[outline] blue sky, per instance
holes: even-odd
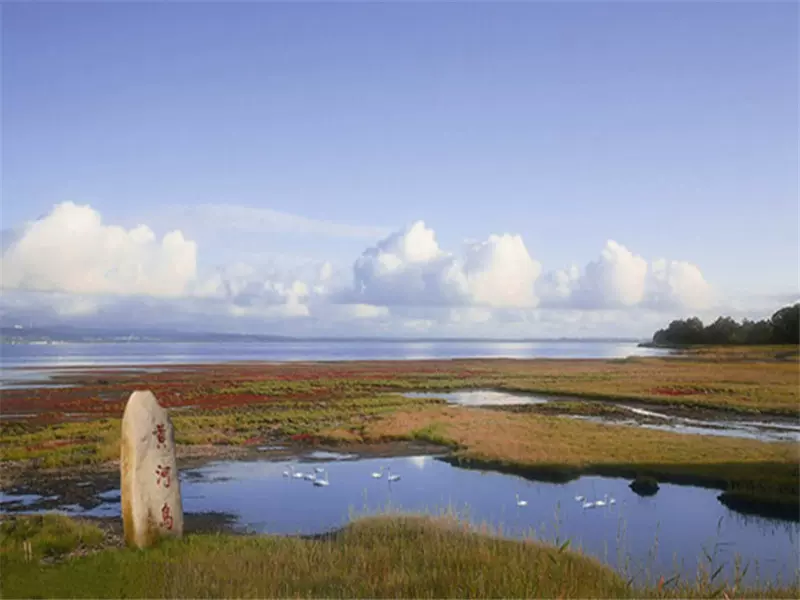
[[[174,305],[212,296],[220,327],[308,328],[334,322],[327,308],[371,313],[389,331],[402,331],[405,320],[458,330],[468,319],[452,321],[453,310],[491,310],[484,327],[500,327],[497,310],[527,310],[524,322],[533,332],[545,320],[556,333],[573,318],[598,320],[587,332],[624,325],[632,332],[685,312],[720,309],[770,311],[780,298],[798,294],[798,11],[796,3],[619,3],[419,3],[63,4],[2,6],[3,229],[17,232],[3,241],[9,273],[3,287],[29,294],[64,318],[73,314],[58,307],[66,295],[83,306],[84,319],[115,303],[166,295]],[[88,284],[86,259],[64,260],[57,276],[47,272],[48,250],[33,237],[10,254],[8,239],[24,239],[26,222],[49,217],[64,202],[90,207],[106,227],[148,225],[157,240],[175,228],[197,248],[183,291],[166,293],[157,285],[139,244],[124,258],[138,270],[137,282]],[[683,300],[698,280],[682,266],[665,275],[660,291],[634,291],[660,258],[697,267],[713,301]],[[312,270],[328,261],[333,267],[330,289],[287,295],[297,281],[311,290],[318,283],[296,265]],[[435,233],[436,247],[417,261],[409,243],[426,245],[425,233],[409,235],[418,220]],[[468,247],[503,234],[521,236],[530,264],[515,243],[490,242],[490,253],[471,252]],[[648,263],[646,272],[606,251],[609,239]],[[480,286],[512,287],[527,281],[536,291],[489,298]],[[543,288],[574,264],[579,270],[555,297]],[[62,228],[81,216],[64,210],[56,215]],[[396,309],[391,291],[415,289]],[[297,302],[310,310],[272,310],[280,302]],[[447,316],[424,314],[433,305],[450,307]],[[375,246],[395,230],[403,239]],[[354,262],[377,261],[359,271]],[[189,311],[203,321],[206,308]],[[228,273],[208,281],[220,267]]]

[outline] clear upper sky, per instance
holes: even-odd
[[[650,260],[663,257],[693,262],[718,289],[774,294],[798,291],[798,4],[761,2],[433,3],[225,3],[2,5],[3,228],[16,227],[66,201],[92,205],[107,223],[131,227],[144,222],[160,236],[176,226],[199,243],[200,263],[217,264],[242,251],[306,256],[348,266],[373,240],[361,236],[246,232],[226,238],[201,218],[187,216],[186,207],[207,204],[265,208],[309,219],[390,231],[422,218],[434,230],[440,247],[455,249],[466,239],[483,240],[491,233],[520,233],[531,255],[547,270],[588,263],[610,238]]]

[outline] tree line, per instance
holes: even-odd
[[[800,303],[782,308],[774,313],[770,318],[757,321],[745,319],[740,323],[730,317],[720,317],[706,327],[698,317],[672,321],[667,328],[658,330],[653,337],[653,343],[660,345],[707,344],[800,344]]]

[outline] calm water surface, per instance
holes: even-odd
[[[234,361],[274,361],[395,360],[504,357],[509,358],[622,358],[630,356],[649,356],[666,354],[664,350],[637,347],[636,342],[424,342],[380,341],[339,342],[333,341],[282,341],[275,342],[153,343],[140,342],[37,344],[0,344],[0,360],[3,370],[27,366],[79,366],[202,363],[218,363]]]
[[[567,540],[642,581],[648,567],[654,575],[671,575],[677,568],[684,576],[693,578],[704,547],[711,554],[718,545],[714,566],[726,564],[725,574],[730,575],[735,555],[752,564],[747,577],[786,581],[793,575],[800,556],[798,545],[800,524],[737,514],[717,501],[718,491],[688,486],[664,484],[655,496],[643,498],[631,491],[625,479],[587,477],[565,484],[534,482],[510,475],[459,468],[430,456],[383,459],[359,459],[327,453],[290,462],[260,461],[217,462],[181,473],[184,510],[191,513],[217,511],[235,515],[237,526],[253,531],[276,534],[310,534],[331,531],[347,523],[353,515],[393,509],[437,514],[451,508],[477,525],[484,523],[501,528],[504,535],[520,538],[533,534],[545,540]],[[102,504],[88,511],[76,506],[59,507],[74,515],[120,516],[119,490],[112,490],[102,495]],[[291,465],[301,472],[313,473],[313,466],[326,469],[329,487],[315,487],[311,482],[284,477],[283,473]],[[607,494],[617,502],[605,508],[583,509],[574,497],[602,498]],[[6,495],[0,498],[6,510],[23,508],[33,500]],[[402,477],[398,482],[371,478],[383,466]],[[517,507],[516,494],[529,505]]]

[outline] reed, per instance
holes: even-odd
[[[695,581],[659,578],[654,584],[640,585],[571,547],[568,539],[556,546],[532,538],[514,541],[501,538],[499,529],[468,523],[455,512],[433,515],[408,515],[393,513],[363,517],[332,534],[309,539],[277,536],[190,535],[180,540],[168,540],[146,551],[94,547],[102,532],[94,526],[58,516],[16,518],[12,527],[5,521],[0,528],[0,580],[4,597],[367,597],[432,597],[685,598],[786,598],[800,595],[798,580],[781,584],[744,585],[744,568],[731,580],[723,580],[712,556],[700,567]],[[44,547],[58,547],[62,561],[42,563]],[[35,543],[33,553],[27,552],[27,542],[40,540],[50,535],[48,544]]]

